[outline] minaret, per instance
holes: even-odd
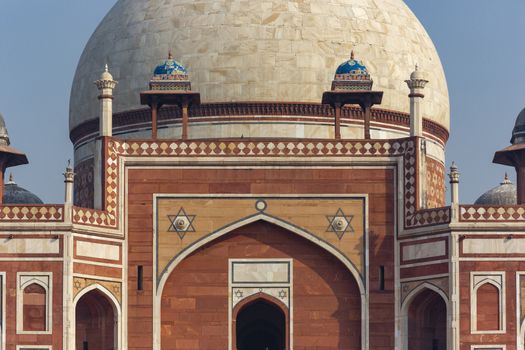
[[[68,162],[66,169],[64,174],[63,172],[65,187],[65,191],[64,208],[65,222],[70,222],[72,215],[72,209],[74,198],[74,178],[75,174],[73,171],[70,160]]]
[[[112,110],[113,90],[116,86],[118,82],[113,80],[113,76],[109,73],[108,65],[106,63],[105,69],[101,76],[99,80],[95,81],[95,83],[100,92],[99,98],[100,102],[100,117],[99,130],[100,136],[105,136],[112,137]]]
[[[99,129],[99,139],[97,139],[95,143],[94,176],[94,207],[97,209],[103,209],[104,207],[103,197],[104,189],[104,165],[105,161],[104,150],[104,138],[111,137],[112,135],[112,115],[113,89],[116,87],[117,83],[109,72],[108,66],[106,63],[104,72],[101,75],[100,79],[94,82],[100,92],[99,98],[100,102]]]
[[[428,82],[428,80],[424,79],[422,72],[419,69],[418,65],[416,65],[415,70],[410,76],[410,80],[405,80],[410,90],[409,99],[410,97],[410,136],[423,137],[423,116],[421,108],[422,99],[424,98],[423,90]]]
[[[456,222],[459,218],[459,182],[460,174],[456,165],[455,162],[452,162],[449,175],[450,181],[450,185],[451,207],[451,211],[452,221]]]

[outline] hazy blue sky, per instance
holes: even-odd
[[[514,176],[513,169],[491,164],[493,153],[509,144],[511,132],[516,116],[525,105],[525,44],[523,24],[525,0],[406,0],[408,4],[426,28],[438,49],[447,77],[451,102],[451,136],[447,149],[447,167],[453,159],[457,162],[462,174],[460,192],[461,201],[465,203],[474,201],[479,194],[499,183],[507,169]],[[18,183],[36,193],[46,202],[63,202],[63,180],[62,173],[68,158],[72,158],[72,147],[68,135],[68,114],[69,94],[74,72],[83,47],[99,22],[115,1],[111,0],[0,0],[0,110],[5,116],[13,146],[27,153],[31,165],[11,169]]]

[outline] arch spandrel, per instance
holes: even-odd
[[[189,197],[159,197],[156,201],[156,251],[157,285],[161,284],[175,261],[180,261],[185,254],[239,227],[258,220],[269,221],[304,236],[315,243],[325,246],[342,260],[346,260],[355,272],[356,278],[362,280],[364,270],[366,219],[365,207],[367,200],[363,197],[215,197]]]

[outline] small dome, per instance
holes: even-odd
[[[511,182],[506,173],[504,179],[500,184],[500,185],[488,191],[483,194],[475,201],[475,205],[517,205],[517,190],[515,185]]]
[[[180,64],[180,63],[173,59],[173,55],[169,52],[168,59],[161,64],[156,67],[154,71],[154,77],[160,77],[158,78],[169,79],[170,77],[185,76],[189,75],[186,68]]]
[[[416,63],[415,69],[411,74],[410,76],[410,80],[427,80],[425,79],[425,75],[420,69],[419,71],[419,67]]]
[[[525,143],[525,107],[520,113],[517,118],[515,124],[512,134],[511,143],[514,144],[520,144]]]
[[[7,182],[4,186],[3,203],[6,204],[43,204],[43,201],[37,196],[31,192],[19,186],[13,181],[13,178],[11,174],[8,184]]]
[[[113,76],[110,74],[109,69],[107,63],[105,66],[105,69],[100,78],[100,80],[105,81],[113,81]]]
[[[361,60],[355,60],[353,51],[350,60],[344,62],[338,67],[336,71],[336,75],[351,75],[369,77],[368,71],[366,67]]]
[[[332,83],[332,91],[357,91],[361,90],[370,91],[372,88],[373,82],[367,69],[363,62],[355,59],[354,56],[354,52],[352,51],[350,60],[344,62],[337,68],[334,79]]]

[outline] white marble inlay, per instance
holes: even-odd
[[[232,265],[232,283],[289,283],[289,262],[234,262]]]
[[[81,256],[102,259],[113,260],[118,261],[120,257],[120,247],[115,245],[97,243],[82,241],[77,241],[76,246],[76,255]]]
[[[463,253],[468,254],[523,254],[525,251],[525,240],[520,239],[494,238],[492,239],[465,239],[463,242]]]
[[[35,239],[37,238],[26,239],[12,238],[14,239],[5,238],[0,241],[0,254],[58,254],[60,251],[60,240],[55,238],[51,239]]]
[[[446,241],[438,241],[436,242],[430,242],[403,246],[403,261],[417,260],[422,259],[443,256],[446,254]]]

